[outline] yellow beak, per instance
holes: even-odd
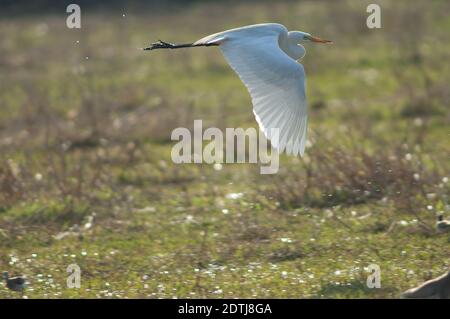
[[[324,43],[331,44],[334,42],[332,41],[323,39],[318,37],[312,36],[306,36],[307,39],[313,42],[320,43]]]

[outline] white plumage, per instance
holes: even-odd
[[[152,45],[149,49],[206,46],[218,45],[226,60],[244,83],[251,95],[254,115],[261,129],[272,144],[280,153],[284,151],[288,154],[303,155],[307,136],[307,106],[305,76],[304,67],[296,61],[304,56],[306,50],[299,42],[310,41],[324,43],[331,43],[301,31],[288,31],[283,25],[272,23],[254,25],[233,29],[207,36],[191,44],[179,45],[173,45],[161,41]],[[279,129],[275,139],[273,133],[277,131],[271,129]]]

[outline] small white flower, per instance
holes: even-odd
[[[414,125],[419,127],[423,125],[423,120],[420,118],[415,118],[414,121]]]
[[[426,194],[427,199],[431,200],[436,198],[436,193],[430,193]]]
[[[242,198],[244,194],[242,193],[230,193],[226,195],[226,198],[229,199],[235,199],[233,200],[237,199]]]

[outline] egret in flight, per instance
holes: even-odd
[[[161,41],[152,44],[143,50],[166,49],[218,46],[229,64],[238,75],[247,88],[252,98],[253,111],[260,128],[273,145],[280,153],[284,151],[295,156],[304,154],[307,132],[307,110],[305,74],[303,66],[297,61],[305,55],[305,49],[301,44],[305,42],[328,43],[333,43],[302,31],[288,31],[283,25],[274,23],[251,25],[232,29],[207,36],[193,43],[183,44],[173,44]]]

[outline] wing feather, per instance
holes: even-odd
[[[213,41],[218,38],[222,40],[220,47],[226,60],[238,75],[247,88],[252,98],[253,111],[260,128],[268,139],[272,139],[271,128],[279,128],[279,139],[278,143],[272,140],[272,144],[280,152],[286,151],[286,153],[296,155],[303,155],[306,142],[307,126],[307,106],[305,90],[305,73],[302,65],[287,55],[279,46],[278,40],[281,32],[286,30],[280,25],[256,25],[258,29],[256,33],[247,28],[233,30],[207,37],[204,41]]]

